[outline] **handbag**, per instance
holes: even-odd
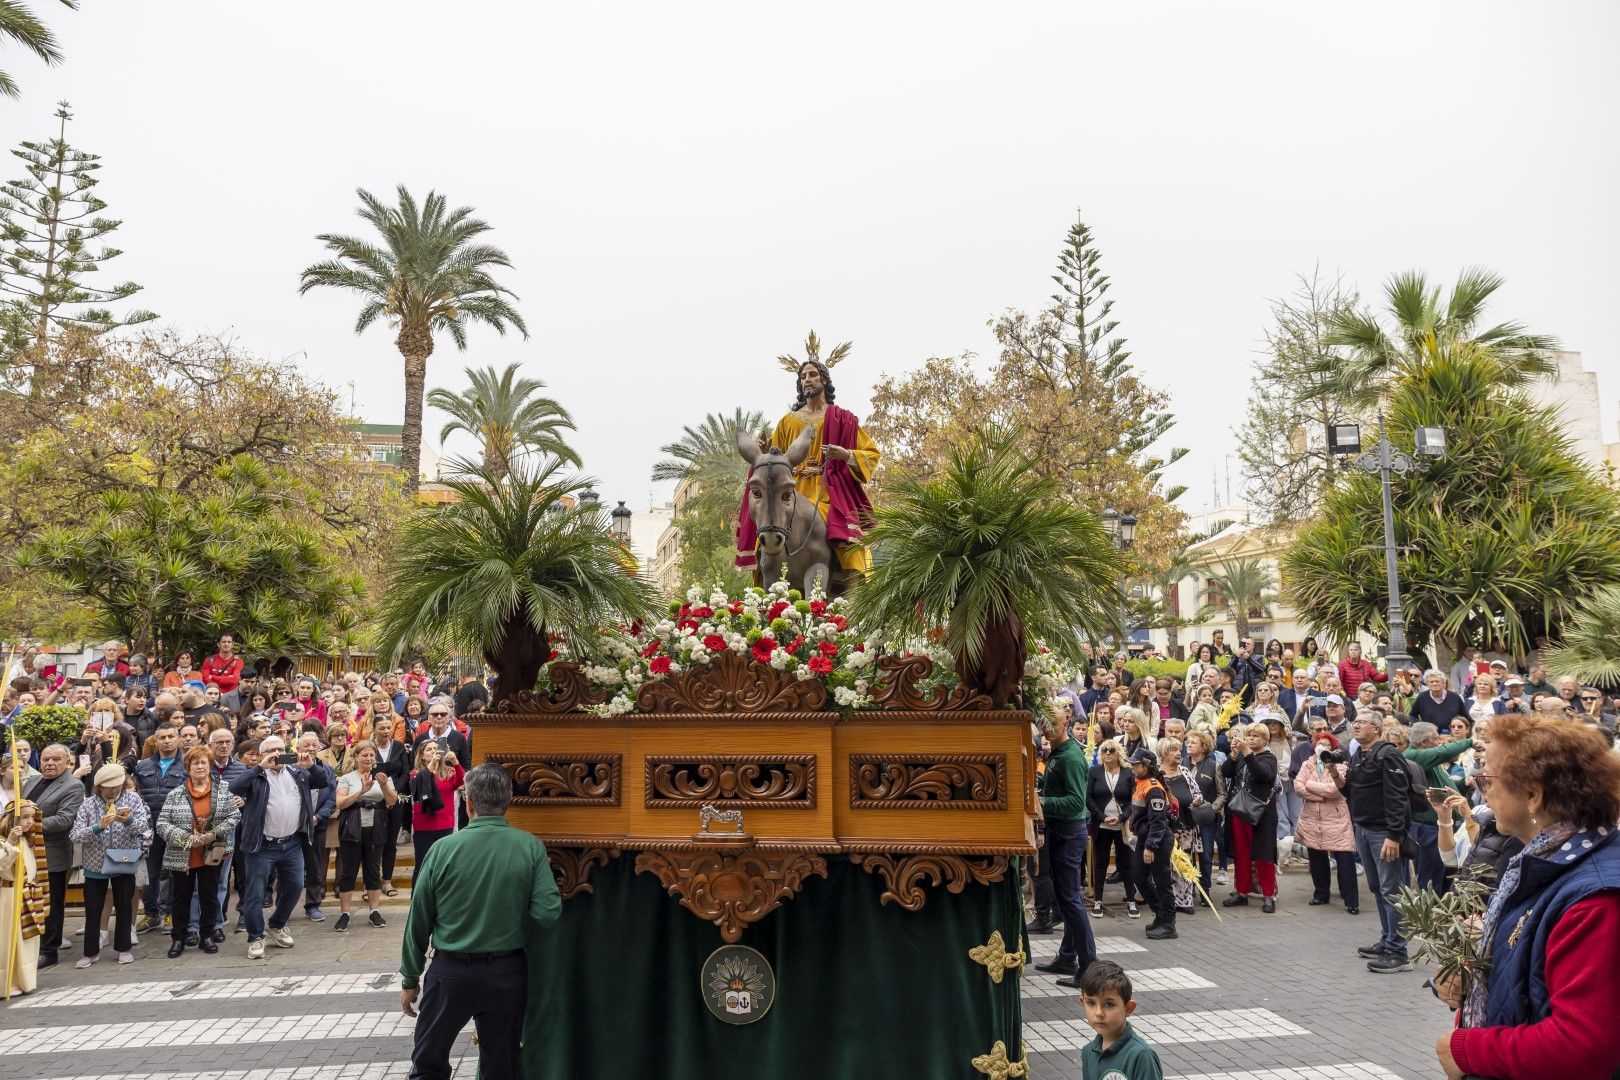
[[[1228,809],[1253,826],[1258,824],[1269,804],[1269,800],[1260,800],[1246,787],[1241,787],[1232,795],[1227,804]]]
[[[217,841],[204,848],[202,859],[205,866],[218,867],[223,863],[228,853],[226,845]]]
[[[130,848],[109,848],[105,848],[101,871],[102,875],[110,876],[135,875],[137,866],[141,861],[141,851],[140,847]]]

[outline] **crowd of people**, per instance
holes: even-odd
[[[85,920],[79,969],[95,964],[108,944],[126,965],[141,934],[165,933],[171,959],[191,948],[214,954],[227,939],[231,906],[249,958],[263,958],[266,945],[293,947],[289,922],[299,906],[310,923],[326,922],[327,882],[335,854],[339,912],[330,929],[349,931],[358,880],[371,926],[386,926],[381,900],[393,895],[398,845],[412,843],[418,868],[430,847],[468,821],[460,794],[471,757],[472,726],[492,696],[482,673],[433,678],[420,660],[404,671],[342,673],[323,679],[244,661],[228,634],[198,666],[188,650],[161,665],[113,640],[75,677],[31,649],[8,674],[0,710],[9,720],[32,705],[70,705],[83,711],[83,727],[72,740],[35,748],[22,739],[0,764],[0,879],[26,881],[22,940],[7,942],[0,965],[17,949],[15,992],[31,991],[37,970],[61,962],[68,889],[81,881]]]
[[[1092,1010],[1120,980],[1099,978],[1089,916],[1103,914],[1117,885],[1127,918],[1152,908],[1149,939],[1177,938],[1177,920],[1211,904],[1277,911],[1277,868],[1300,859],[1308,866],[1313,907],[1339,902],[1350,916],[1360,914],[1364,891],[1378,916],[1378,939],[1355,950],[1374,974],[1395,975],[1415,967],[1394,899],[1409,883],[1444,896],[1461,877],[1495,886],[1482,921],[1483,964],[1432,989],[1458,1012],[1458,1026],[1435,1049],[1448,1074],[1513,1078],[1558,1075],[1620,1076],[1620,1032],[1608,1023],[1604,973],[1620,950],[1620,767],[1613,702],[1602,690],[1569,678],[1548,682],[1543,665],[1475,651],[1448,671],[1375,665],[1353,644],[1336,663],[1309,638],[1298,650],[1245,638],[1230,650],[1217,632],[1210,643],[1194,643],[1184,677],[1133,677],[1123,656],[1083,672],[1059,694],[1041,726],[1043,838],[1035,873],[1033,934],[1063,932],[1055,958],[1035,967],[1082,993],[1102,1051],[1129,1028],[1116,1011],[1106,1032]],[[1217,901],[1210,890],[1229,881],[1232,889]]]

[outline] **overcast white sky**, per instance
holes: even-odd
[[[397,423],[403,405],[401,362],[384,327],[353,336],[354,299],[297,292],[299,270],[322,255],[315,233],[356,230],[354,189],[436,188],[493,223],[532,335],[528,341],[476,329],[465,355],[442,338],[428,384],[461,386],[461,367],[521,361],[575,413],[579,446],[606,499],[647,506],[655,449],[705,412],[745,405],[776,415],[791,402],[791,383],[771,358],[799,347],[807,328],[856,347],[837,375],[841,403],[862,412],[876,376],[967,349],[993,356],[988,318],[1044,301],[1059,244],[1078,207],[1095,230],[1136,364],[1148,380],[1169,389],[1180,420],[1173,441],[1195,449],[1171,479],[1193,486],[1183,506],[1203,506],[1248,401],[1248,373],[1273,298],[1316,263],[1369,293],[1392,271],[1422,267],[1443,281],[1476,262],[1507,276],[1495,313],[1558,335],[1602,376],[1607,438],[1620,400],[1619,66],[1620,14],[1613,3],[1172,3],[684,5],[349,0],[266,4],[85,0],[79,13],[34,0],[62,38],[68,61],[50,70],[9,48],[0,62],[23,86],[21,102],[0,101],[4,143],[50,135],[55,101],[73,103],[72,141],[104,156],[102,193],[125,223],[114,273],[145,283],[144,302],[182,332],[227,331],[266,356],[293,356],[346,393],[351,379],[362,416]]]

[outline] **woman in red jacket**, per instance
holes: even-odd
[[[443,753],[438,743],[430,738],[418,742],[409,789],[412,812],[412,833],[415,855],[413,882],[431,845],[454,831],[456,819],[455,793],[464,786],[464,770],[453,754]]]
[[[1612,986],[1614,959],[1620,955],[1620,850],[1615,823],[1620,819],[1620,762],[1597,727],[1550,716],[1508,714],[1492,719],[1485,768],[1474,776],[1503,833],[1525,841],[1525,849],[1510,860],[1487,909],[1481,931],[1485,969],[1465,991],[1460,979],[1447,979],[1437,984],[1436,993],[1458,1010],[1458,1027],[1437,1042],[1437,1056],[1449,1077],[1486,1076],[1501,1080],[1538,1080],[1545,1077],[1609,1078],[1620,1069],[1620,1025],[1614,1022]]]

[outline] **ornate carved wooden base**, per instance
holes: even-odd
[[[826,859],[814,853],[750,851],[736,854],[704,850],[688,851],[644,851],[636,857],[636,871],[654,873],[669,893],[678,897],[684,907],[700,917],[716,923],[726,944],[738,942],[745,926],[759,921],[801,889],[805,879],[812,875],[827,877]]]
[[[990,884],[1003,880],[1008,870],[1008,859],[1004,856],[977,857],[937,854],[895,855],[876,853],[850,855],[854,864],[879,875],[886,888],[879,898],[882,903],[894,902],[905,910],[915,912],[924,906],[927,896],[923,883],[925,877],[934,886],[943,885],[951,894],[960,894],[969,883]]]
[[[592,869],[605,865],[621,853],[618,847],[603,848],[599,847],[577,848],[548,846],[547,854],[563,900],[567,900],[580,893],[594,892],[594,888],[587,880]]]

